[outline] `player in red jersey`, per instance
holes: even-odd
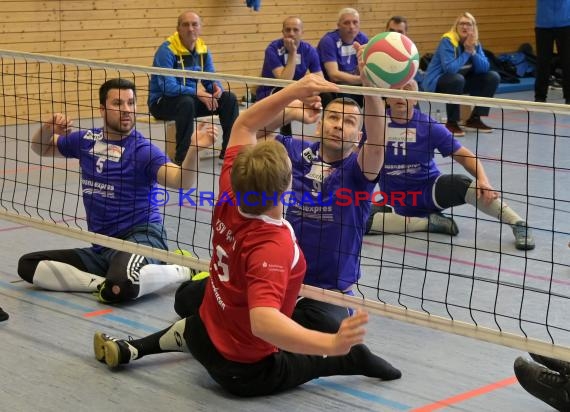
[[[256,132],[277,116],[296,99],[303,99],[315,109],[320,109],[319,92],[337,91],[337,86],[318,76],[310,75],[272,95],[242,113],[234,124],[220,178],[220,195],[213,214],[213,256],[210,266],[211,277],[199,282],[187,283],[185,290],[177,293],[176,299],[195,299],[197,311],[160,332],[136,340],[119,340],[99,332],[94,337],[95,357],[112,368],[147,355],[174,351],[191,353],[223,388],[237,396],[253,396],[266,395],[289,389],[321,376],[359,374],[388,380],[400,378],[401,373],[382,359],[374,355],[362,344],[369,315],[361,310],[343,321],[337,333],[324,333],[304,328],[290,318],[300,289],[306,266],[304,257],[296,241],[293,230],[283,217],[283,204],[279,200],[281,195],[291,188],[291,163],[282,144],[272,141],[256,144]],[[303,116],[316,122],[320,110],[304,109]]]

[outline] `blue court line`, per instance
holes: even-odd
[[[30,289],[25,289],[4,281],[0,279],[0,285],[9,289],[14,290],[26,295],[33,296],[33,298],[69,308],[83,313],[92,312],[96,308],[85,306],[68,301],[68,300],[52,296],[43,291]],[[161,329],[154,328],[142,323],[114,314],[106,314],[99,317],[104,318],[123,325],[146,332],[152,333],[156,332]]]
[[[398,410],[410,410],[412,407],[379,396],[362,391],[350,388],[346,386],[318,379],[316,379],[311,382],[323,387],[329,388],[369,402],[380,404]],[[0,286],[31,296],[36,299],[62,306],[83,313],[92,312],[95,308],[85,306],[71,302],[63,298],[54,297],[43,291],[20,287],[6,281],[0,280]],[[149,333],[153,333],[160,330],[115,314],[106,314],[99,317],[139,330]]]
[[[348,387],[347,386],[332,382],[321,379],[316,379],[311,382],[323,387],[347,394],[351,396],[371,402],[377,403],[391,408],[397,410],[410,410],[411,406],[407,405],[376,395],[359,390]]]

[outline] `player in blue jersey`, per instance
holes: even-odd
[[[381,98],[366,96],[364,114],[355,100],[344,97],[333,100],[324,109],[317,123],[315,134],[319,141],[277,135],[276,139],[286,147],[293,166],[293,191],[298,201],[288,207],[286,217],[293,227],[307,261],[305,284],[349,294],[361,275],[360,266],[360,253],[367,220],[370,210],[370,202],[362,199],[371,194],[375,187],[384,157],[384,105]],[[342,320],[351,313],[345,308],[302,297],[297,303],[293,318],[303,326],[327,332],[336,332]],[[296,109],[292,107],[267,127],[272,130],[291,120],[307,121],[309,109]],[[361,140],[363,121],[369,136],[359,152],[355,152],[354,147]],[[361,51],[362,47],[355,43],[355,50]]]
[[[302,40],[303,30],[303,22],[299,17],[293,16],[289,16],[283,22],[282,32],[283,37],[273,41],[266,47],[261,77],[289,80],[299,80],[308,73],[313,73],[323,75],[317,51],[313,46]],[[281,89],[277,87],[259,85],[256,91],[256,100],[258,101]],[[281,133],[291,135],[291,124],[281,127]]]
[[[289,16],[283,22],[282,32],[283,37],[273,41],[266,47],[261,77],[291,80],[299,80],[309,72],[322,75],[322,71],[317,51],[312,45],[302,40],[303,30],[303,22],[299,17],[293,16]],[[259,85],[256,91],[256,99],[258,101],[268,96],[278,89],[271,86],[267,86]]]
[[[360,17],[358,11],[352,8],[344,8],[339,12],[336,30],[330,31],[323,35],[317,46],[322,69],[326,79],[337,84],[351,85],[355,86],[363,84],[359,73],[359,66],[356,49],[353,45],[354,41],[363,44],[368,43],[368,37],[360,29]],[[323,106],[327,106],[330,101],[334,98],[343,96],[352,98],[362,106],[362,95],[351,95],[343,94],[338,93],[323,93],[322,98]]]
[[[167,250],[167,240],[159,208],[151,202],[153,193],[158,184],[172,188],[189,188],[196,182],[198,147],[212,146],[218,130],[213,126],[204,124],[199,127],[192,139],[193,144],[180,166],[172,163],[165,153],[135,130],[136,90],[133,82],[120,78],[107,81],[99,89],[100,112],[104,122],[103,128],[87,129],[71,132],[73,122],[63,114],[57,113],[32,136],[31,150],[43,157],[58,156],[78,159],[81,173],[81,182],[87,225],[90,232]],[[134,299],[154,291],[166,285],[187,280],[190,274],[189,269],[176,265],[159,265],[157,260],[107,248],[95,244],[91,247],[62,250],[53,250],[29,253],[20,258],[17,271],[23,279],[41,288],[59,291],[96,292],[100,301],[113,302]]]
[[[484,168],[473,152],[462,146],[447,129],[416,108],[416,101],[412,99],[388,98],[390,121],[387,128],[385,162],[381,173],[380,186],[395,214],[390,207],[373,206],[367,227],[367,233],[400,233],[422,231],[445,233],[458,235],[458,227],[452,219],[441,214],[444,209],[469,203],[484,213],[510,225],[515,237],[515,248],[528,251],[536,246],[531,230],[520,216],[504,202],[490,184]],[[445,157],[450,156],[461,165],[474,178],[461,174],[442,174],[434,161],[435,149]],[[402,89],[414,91],[418,90],[417,83],[413,80]]]

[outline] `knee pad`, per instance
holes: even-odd
[[[110,303],[132,300],[137,298],[139,290],[139,286],[134,284],[128,280],[115,281],[107,279],[102,286],[99,293],[100,293],[101,298]]]
[[[466,175],[462,174],[447,174],[439,176],[435,186],[434,194],[436,202],[443,210],[453,206],[458,206],[467,202],[467,195],[469,187],[472,185],[473,179]]]

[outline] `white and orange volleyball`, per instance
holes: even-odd
[[[416,75],[419,65],[419,54],[417,48],[413,42],[406,36],[397,32],[384,32],[378,34],[369,40],[363,52],[364,69],[366,77],[377,87],[395,89],[400,88],[409,82]]]

